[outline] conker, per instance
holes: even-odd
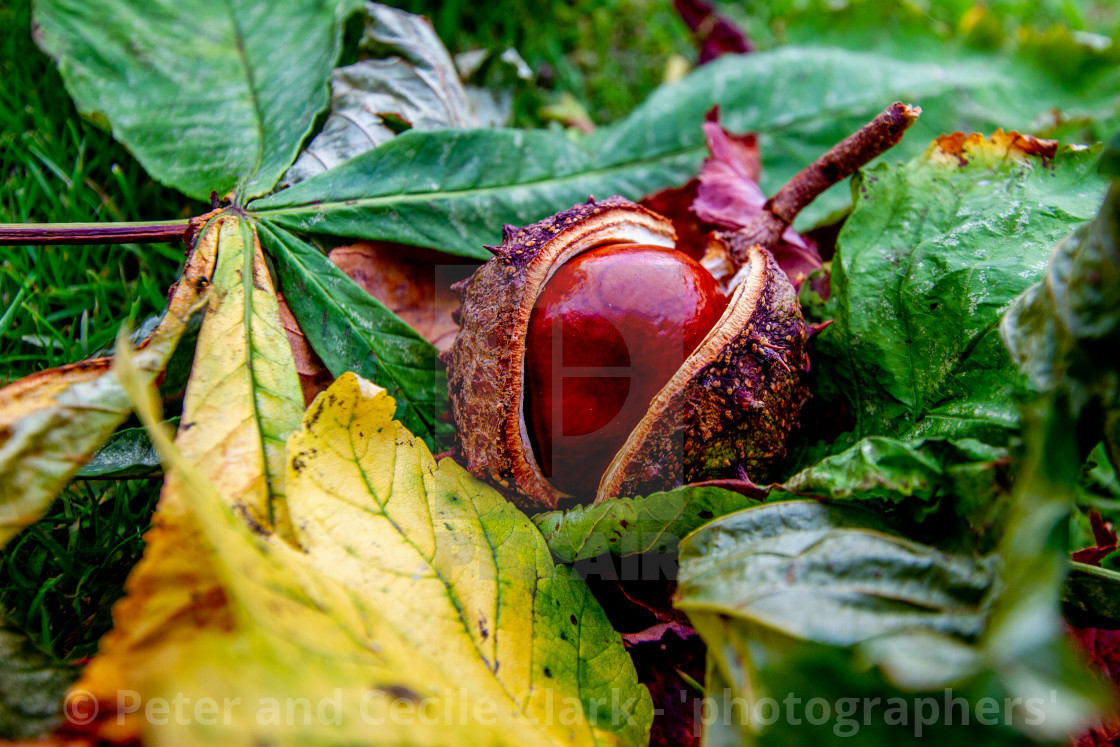
[[[650,402],[715,325],[728,303],[712,275],[696,261],[680,251],[659,246],[627,243],[608,245],[588,250],[560,266],[546,283],[530,316],[526,347],[525,376],[525,419],[535,454],[543,472],[557,488],[573,495],[593,495],[606,467],[646,412]]]
[[[452,286],[461,299],[460,331],[444,359],[459,448],[469,470],[526,507],[557,507],[562,500],[644,495],[688,483],[746,474],[759,481],[785,452],[785,442],[809,393],[805,385],[807,332],[794,289],[769,252],[758,245],[746,248],[725,307],[714,282],[686,260],[687,272],[675,259],[667,277],[655,262],[635,261],[634,256],[678,257],[672,221],[620,197],[579,205],[524,228],[504,226],[502,245],[491,248],[495,256],[467,279]],[[597,268],[598,262],[617,262],[643,268],[636,278]]]

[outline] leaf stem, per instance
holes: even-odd
[[[85,223],[52,223],[0,224],[0,245],[130,243],[151,243],[181,240],[190,228],[191,220],[152,222]]]
[[[732,256],[737,265],[742,265],[751,246],[757,244],[769,249],[773,248],[801,210],[828,188],[854,172],[898,143],[905,132],[921,113],[920,107],[895,102],[856,132],[838,143],[815,161],[793,177],[768,200],[763,211],[745,227],[727,236],[732,250]]]

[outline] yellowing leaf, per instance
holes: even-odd
[[[115,377],[109,373],[110,359],[101,358],[79,362],[31,375],[0,390],[0,546],[6,543],[24,526],[35,521],[90,456],[128,416],[131,408]],[[202,280],[208,278],[210,265],[204,255],[192,252],[156,331],[142,344],[134,365],[145,372],[150,383],[163,371],[184,330],[185,321],[199,304]]]
[[[935,139],[926,150],[925,158],[936,163],[962,166],[973,160],[993,166],[1006,162],[1026,161],[1033,156],[1046,160],[1053,159],[1058,149],[1057,141],[1040,139],[1028,134],[1023,134],[1013,131],[1007,132],[998,128],[990,137],[974,132],[969,134],[958,132],[943,135]]]
[[[298,426],[303,407],[302,393],[288,341],[279,319],[278,302],[254,230],[246,221],[228,214],[214,218],[201,232],[198,245],[201,252],[217,256],[210,305],[199,336],[195,361],[185,397],[184,412],[175,444],[249,523],[265,527],[277,526],[288,535],[283,483],[284,441]]]
[[[271,531],[274,515],[280,527],[288,527],[283,501],[284,438],[299,426],[302,396],[267,269],[250,225],[238,218],[220,214],[203,226],[193,253],[213,266],[211,293],[186,394],[176,445],[204,478],[214,484],[243,522],[261,532]],[[224,588],[206,557],[209,553],[184,501],[174,475],[170,475],[146,539],[145,555],[126,581],[126,596],[114,608],[114,629],[101,640],[99,654],[84,671],[80,686],[102,702],[104,718],[89,727],[106,739],[127,739],[136,735],[139,717],[127,714],[116,720],[108,707],[117,704],[117,696],[144,668],[161,669],[178,654],[180,645],[208,627],[227,630],[233,625]]]
[[[173,476],[166,493],[188,508],[205,553],[195,558],[196,566],[209,565],[228,602],[227,625],[202,628],[163,649],[159,665],[138,664],[123,687],[141,694],[129,707],[139,709],[177,697],[191,704],[205,697],[229,706],[218,717],[192,718],[163,726],[146,719],[141,736],[150,744],[285,744],[538,745],[645,744],[652,706],[617,635],[583,582],[564,567],[554,568],[543,540],[527,518],[491,489],[448,460],[438,465],[422,442],[391,419],[395,404],[381,389],[348,373],[317,399],[289,444],[288,503],[302,547],[299,551],[275,535],[254,533],[196,467],[170,445],[151,406],[139,408]],[[138,378],[129,389],[144,403]]]

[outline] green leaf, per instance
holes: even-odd
[[[758,499],[716,487],[684,487],[674,490],[633,498],[610,498],[599,503],[537,514],[531,519],[545,537],[554,556],[563,562],[573,562],[595,557],[607,552],[622,556],[651,552],[658,553],[675,552],[680,539],[693,530],[714,518],[758,503]]]
[[[446,377],[438,361],[436,348],[347,276],[317,249],[267,221],[259,224],[260,235],[276,265],[281,290],[296,320],[311,346],[334,376],[353,371],[385,387],[398,403],[397,416],[405,426],[432,447],[437,436],[444,437],[441,414],[447,409]]]
[[[761,697],[778,698],[792,692],[804,701],[821,697],[835,706],[840,697],[905,697],[911,709],[922,692],[942,696],[947,689],[972,714],[979,698],[997,696],[1030,704],[1029,713],[1008,711],[995,730],[983,729],[984,739],[1001,740],[1007,726],[1046,740],[1063,740],[1101,705],[1100,692],[1077,661],[1060,631],[1056,602],[1063,558],[1061,552],[1046,546],[1064,499],[1036,501],[1035,483],[1020,491],[1017,517],[996,554],[984,556],[952,554],[900,537],[872,514],[852,507],[805,501],[775,503],[734,513],[708,524],[683,541],[676,605],[685,611],[705,642],[729,697],[744,697],[752,710]],[[787,720],[742,724],[742,739],[749,743],[780,744],[791,737]],[[915,725],[880,713],[864,723],[879,739],[900,738]],[[942,720],[933,719],[942,740],[961,735]],[[830,744],[843,734],[814,734]]]
[[[138,427],[123,429],[113,434],[94,454],[75,476],[78,479],[126,479],[157,476],[162,473],[162,467],[158,456],[145,429]],[[178,427],[178,417],[166,422],[172,428]]]
[[[1016,296],[1037,279],[1056,241],[1091,216],[1105,186],[1095,170],[1099,150],[1061,151],[1050,161],[1009,151],[1005,139],[964,150],[960,157],[935,145],[927,155],[901,166],[869,168],[855,185],[856,206],[840,235],[831,275],[836,322],[818,336],[814,364],[845,393],[856,418],[852,438],[882,435],[910,440],[923,437],[972,438],[997,446],[1006,445],[1020,422],[1013,398],[1025,390],[1025,382],[1007,354],[996,330],[1001,316]]]
[[[896,502],[911,496],[930,503],[942,493],[942,481],[955,465],[991,464],[1008,456],[1007,450],[988,446],[971,438],[956,442],[937,438],[906,442],[884,437],[869,437],[860,441],[857,445],[839,454],[822,459],[819,463],[796,474],[780,487],[785,490],[803,497],[813,497],[835,501],[856,498]]]
[[[326,81],[340,50],[340,25],[357,0],[298,0],[281,4],[244,0],[109,0],[93,3],[76,0],[35,0],[35,18],[40,46],[57,61],[65,83],[83,115],[110,124],[114,137],[128,147],[152,176],[194,198],[208,200],[212,190],[221,195],[236,189],[238,201],[268,192],[295,157],[298,149],[327,101]]]
[[[29,739],[47,734],[62,722],[62,705],[64,692],[77,676],[79,668],[59,662],[35,647],[25,633],[17,628],[4,616],[0,616],[0,739]]]
[[[384,391],[349,373],[316,399],[289,443],[289,505],[300,548],[248,528],[158,428],[152,434],[210,551],[197,561],[214,567],[231,610],[227,623],[182,634],[173,649],[130,676],[142,702],[179,693],[184,697],[241,698],[248,706],[209,726],[196,719],[186,726],[146,723],[147,738],[185,744],[222,742],[293,744],[352,743],[474,745],[643,745],[648,739],[652,704],[614,630],[582,580],[565,567],[553,565],[544,542],[529,520],[500,495],[447,459],[437,466],[428,449],[391,418],[395,407]],[[262,704],[297,698],[333,703],[331,721],[285,723],[283,713],[269,720]],[[142,390],[130,389],[148,428],[156,425]]]
[[[1077,627],[1095,627],[1113,629],[1120,625],[1120,572],[1081,563],[1073,562],[1062,592],[1062,601],[1065,606],[1065,615]]]
[[[1120,186],[1113,185],[1096,219],[1078,229],[1056,247],[1042,280],[1022,294],[1003,319],[1001,332],[1013,359],[1030,377],[1035,386],[1045,391],[1068,389],[1078,407],[1095,397],[1107,411],[1116,412],[1120,380],[1115,366],[1101,366],[1101,361],[1110,360],[1120,333]],[[1120,449],[1106,431],[1106,442],[1114,464],[1119,463]]]
[[[476,258],[489,258],[482,245],[500,242],[502,223],[527,224],[595,195],[602,197],[617,193],[635,197],[664,186],[687,180],[699,163],[700,150],[665,155],[645,154],[637,142],[609,154],[596,154],[559,132],[498,130],[406,132],[384,144],[333,169],[251,204],[251,210],[259,217],[292,230],[391,241]]]
[[[553,554],[564,563],[584,560],[608,552],[621,557],[641,553],[674,553],[681,538],[713,519],[757,504],[761,500],[780,500],[796,496],[832,501],[850,501],[888,510],[899,504],[906,504],[913,519],[921,520],[944,499],[977,530],[987,530],[1005,492],[1007,450],[969,439],[958,441],[936,438],[907,442],[887,437],[870,437],[797,473],[783,483],[757,487],[754,497],[711,486],[690,486],[642,497],[607,499],[599,503],[537,514],[532,519],[545,537]]]
[[[498,130],[421,133],[407,133],[326,173],[251,204],[252,211],[292,230],[399,242],[484,259],[482,245],[496,243],[502,223],[527,224],[594,195],[601,198],[616,193],[635,199],[660,188],[677,185],[691,179],[707,152],[700,126],[711,106],[720,105],[723,126],[735,131],[758,131],[765,191],[773,192],[795,173],[898,98],[922,105],[924,114],[889,159],[916,155],[932,137],[961,128],[989,131],[1001,126],[1029,130],[1035,117],[1048,111],[1046,103],[1022,94],[1015,78],[978,63],[916,63],[896,57],[830,49],[788,47],[746,56],[730,55],[695,71],[679,83],[659,89],[625,120],[575,143],[561,133]],[[809,225],[850,202],[843,187],[830,190],[803,215],[802,222]]]
[[[991,560],[949,555],[896,535],[870,513],[850,506],[829,505],[811,501],[788,501],[748,509],[720,518],[688,536],[681,546],[681,565],[676,604],[695,622],[702,616],[731,616],[751,629],[768,629],[793,638],[847,647],[877,637],[918,628],[972,641],[983,631],[995,571]]]
[[[990,531],[1007,495],[1009,451],[1005,448],[990,446],[974,439],[931,438],[908,441],[880,436],[863,438],[848,449],[827,457],[799,472],[781,484],[773,486],[772,497],[779,499],[789,494],[829,501],[850,501],[863,503],[898,514],[901,507],[913,519],[918,521],[939,508],[942,502],[977,533]]]

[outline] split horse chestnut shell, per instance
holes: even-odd
[[[809,364],[805,349],[808,335],[794,288],[766,248],[751,247],[722,314],[692,352],[652,397],[616,452],[598,481],[595,498],[641,495],[698,481],[740,476],[742,472],[759,481],[785,452],[785,442],[809,394],[804,379]],[[596,203],[591,201],[521,229],[506,225],[502,245],[492,249],[495,256],[467,279],[453,286],[461,298],[460,331],[444,360],[447,364],[452,411],[458,430],[459,447],[470,472],[493,483],[519,503],[553,508],[571,495],[547,477],[533,447],[534,423],[527,421],[529,399],[527,361],[540,357],[527,349],[531,318],[546,285],[559,268],[585,252],[614,244],[639,244],[672,249],[676,240],[671,221],[619,196]],[[580,484],[558,478],[559,484]]]

